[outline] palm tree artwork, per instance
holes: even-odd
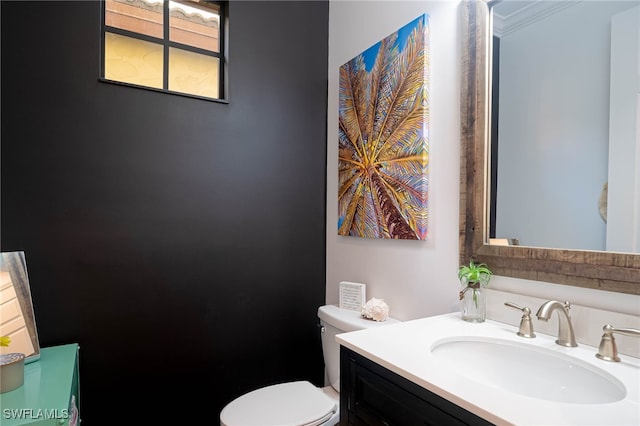
[[[427,236],[429,109],[429,40],[428,15],[424,14],[377,43],[340,67],[339,101],[338,168],[339,177],[338,200],[338,235],[375,238],[424,240]]]

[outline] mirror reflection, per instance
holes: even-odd
[[[490,238],[498,243],[515,241],[522,246],[640,253],[640,138],[637,131],[640,126],[640,46],[640,9],[638,1],[524,1],[502,0],[490,3],[493,18],[492,115]]]
[[[10,336],[11,341],[8,347],[0,347],[0,353],[25,353],[25,362],[30,362],[39,358],[40,350],[32,302],[24,252],[19,252],[5,252],[0,254],[0,336]]]

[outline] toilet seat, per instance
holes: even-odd
[[[232,401],[224,407],[220,415],[221,426],[315,426],[320,425],[330,419],[338,409],[336,403],[320,389],[307,381],[298,381],[273,385],[258,389],[243,395]]]

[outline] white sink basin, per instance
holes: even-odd
[[[557,402],[587,404],[602,404],[614,402],[624,399],[627,392],[622,382],[607,372],[581,360],[559,352],[539,347],[511,341],[484,337],[466,336],[459,336],[439,340],[433,343],[431,350],[432,354],[448,363],[457,373],[470,379],[524,396]]]

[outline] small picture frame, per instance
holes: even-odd
[[[344,281],[340,282],[339,293],[339,308],[344,309],[351,310],[360,312],[366,301],[366,284]]]

